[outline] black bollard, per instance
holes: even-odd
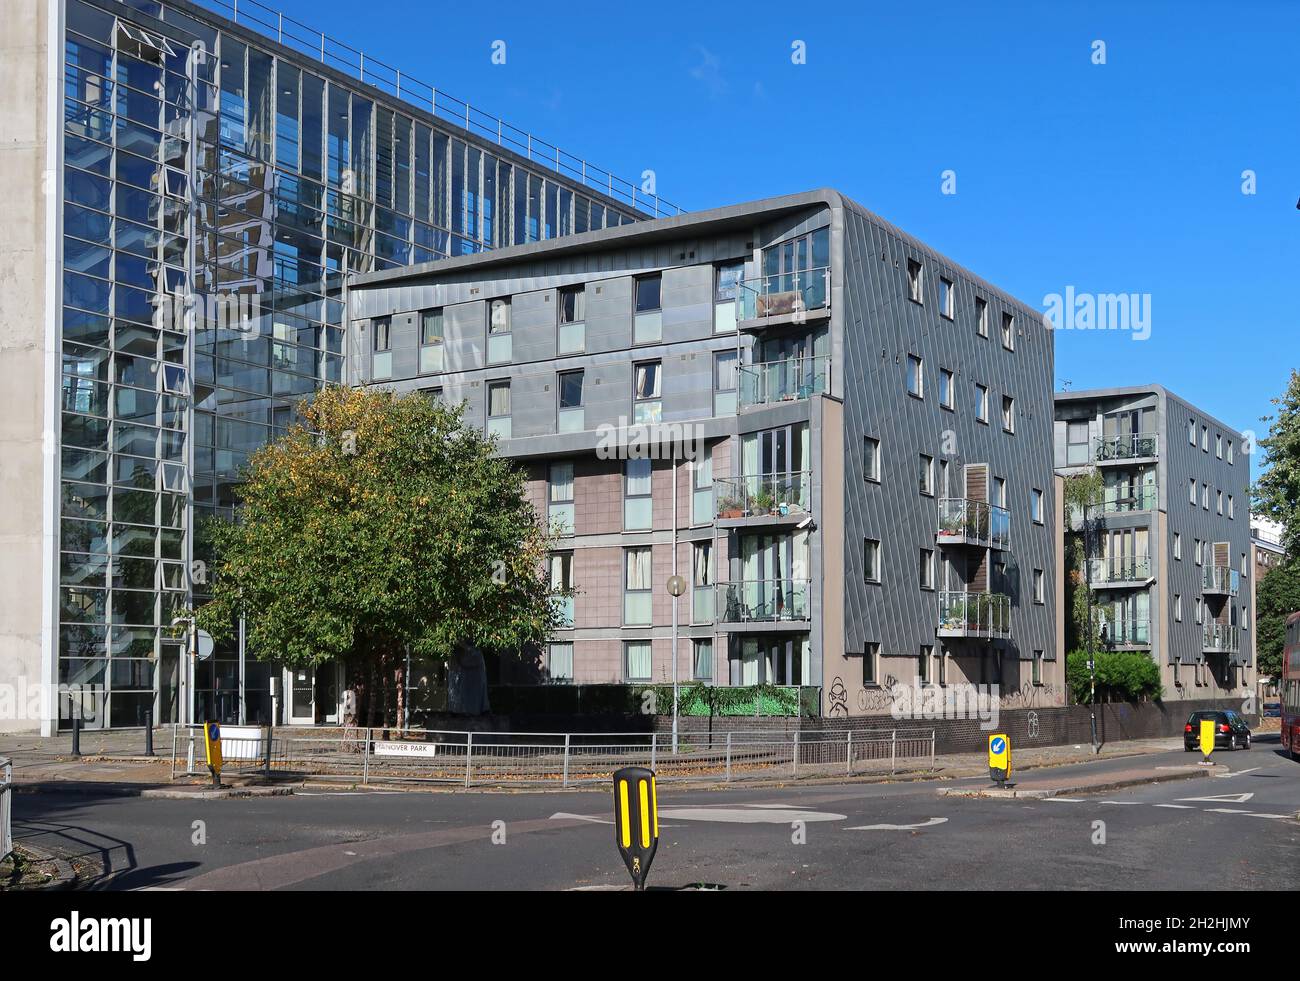
[[[155,756],[153,745],[153,710],[152,706],[147,706],[144,711],[145,741],[144,755],[151,757]]]
[[[79,713],[74,716],[72,723],[72,744],[71,757],[78,758],[81,756],[80,747],[80,739],[81,719]]]

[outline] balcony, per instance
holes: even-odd
[[[1101,642],[1109,648],[1150,647],[1150,619],[1125,617],[1120,619],[1103,620],[1100,626]]]
[[[1008,510],[980,501],[961,498],[941,498],[938,507],[938,525],[936,535],[937,543],[945,545],[969,545],[1006,551],[1009,547],[1010,514]]]
[[[1240,574],[1238,570],[1224,566],[1210,565],[1204,567],[1202,571],[1202,594],[1237,597],[1240,589]]]
[[[1087,560],[1087,571],[1088,583],[1095,588],[1116,588],[1124,586],[1146,586],[1152,578],[1150,555],[1124,555],[1103,558],[1092,558]]]
[[[806,399],[830,390],[830,356],[808,356],[739,366],[740,409]]]
[[[1155,510],[1158,506],[1158,489],[1154,484],[1139,487],[1123,488],[1107,488],[1104,493],[1102,499],[1093,503],[1092,511],[1104,514],[1119,513],[1129,513]]]
[[[1002,638],[1010,636],[1010,597],[1004,594],[987,592],[943,591],[939,593],[939,606],[937,634],[942,637]]]
[[[1235,654],[1240,650],[1239,627],[1230,624],[1208,623],[1203,626],[1203,653],[1220,653]]]
[[[781,523],[783,519],[801,520],[809,514],[811,509],[811,471],[801,471],[723,478],[714,477],[714,518],[723,521],[735,521],[746,525],[768,523]]]
[[[749,623],[803,622],[810,620],[810,580],[785,578],[716,583],[715,605],[718,623]]]
[[[754,330],[772,326],[792,324],[796,325],[827,318],[830,313],[830,267],[818,267],[810,269],[772,275],[742,282],[737,285],[736,317],[741,330]]]
[[[1094,440],[1093,461],[1098,464],[1146,462],[1155,460],[1158,456],[1158,434],[1148,433],[1101,437]]]

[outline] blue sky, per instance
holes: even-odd
[[[1036,308],[1071,285],[1077,292],[1150,294],[1150,338],[1140,342],[1124,331],[1057,331],[1056,387],[1068,379],[1074,388],[1159,382],[1235,427],[1265,432],[1260,420],[1300,359],[1295,296],[1300,268],[1300,84],[1300,4],[1289,2],[1083,2],[882,4],[534,3],[421,4],[400,0],[280,0],[283,11],[624,177],[654,169],[661,195],[690,210],[831,185]],[[940,193],[944,170],[955,171],[957,194]],[[506,42],[505,65],[491,63],[495,40]],[[795,40],[806,43],[806,64],[791,63]],[[1246,169],[1256,174],[1256,194],[1241,193]],[[1105,41],[1105,65],[1092,63],[1096,40]]]

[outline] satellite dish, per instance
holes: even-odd
[[[199,660],[208,660],[212,656],[214,649],[214,640],[210,633],[201,629],[197,631],[196,655]]]

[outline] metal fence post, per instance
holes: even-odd
[[[732,733],[728,731],[726,741],[726,781],[730,783],[731,777],[731,757]]]
[[[568,784],[569,766],[569,757],[571,734],[565,733],[563,765],[562,786],[567,788]]]
[[[273,725],[269,724],[266,728],[266,739],[264,763],[264,771],[269,774],[271,770],[273,734]]]
[[[930,762],[932,772],[935,768],[935,747],[937,730],[932,729],[931,738],[931,747]]]
[[[846,773],[852,774],[852,729],[847,730],[846,749]]]
[[[657,733],[652,732],[650,763],[650,767],[653,771],[656,765],[657,755]]]
[[[472,743],[473,731],[467,732],[466,759],[465,787],[469,788],[471,784],[472,754]]]
[[[370,754],[371,740],[372,730],[368,727],[365,731],[363,747],[363,785],[368,784],[368,770]]]
[[[173,737],[170,774],[169,779],[174,781],[175,776],[176,760],[178,744],[178,727],[173,723]]]
[[[799,732],[797,729],[794,735],[792,761],[792,774],[797,775],[798,764],[799,760]]]
[[[891,775],[896,772],[897,731],[896,729],[891,732]]]

